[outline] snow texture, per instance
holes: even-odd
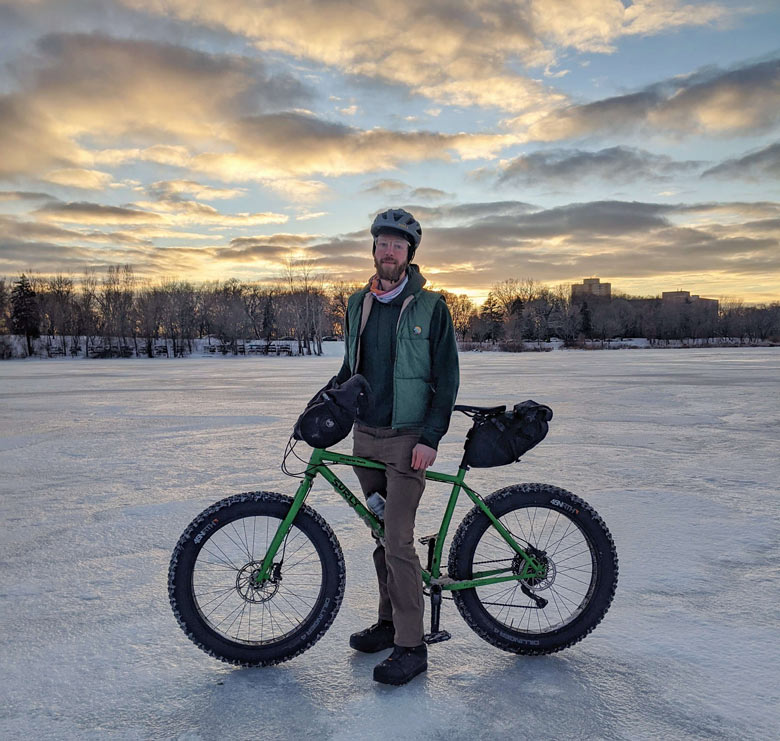
[[[322,481],[308,500],[332,525],[345,551],[348,570],[347,595],[333,627],[315,647],[292,661],[265,669],[236,669],[208,657],[187,640],[171,614],[166,591],[167,559],[182,530],[204,507],[228,494],[261,489],[292,493],[297,485],[278,468],[294,419],[307,400],[338,369],[341,344],[329,343],[327,358],[200,358],[153,360],[10,361],[0,364],[0,509],[4,526],[0,543],[1,682],[0,737],[7,739],[422,739],[777,739],[780,717],[778,481],[780,477],[780,351],[769,349],[674,350],[614,353],[462,354],[460,402],[490,404],[533,399],[555,408],[549,437],[518,465],[470,472],[469,482],[484,494],[512,483],[541,480],[579,493],[601,513],[615,537],[621,562],[617,597],[603,623],[581,643],[554,656],[521,658],[495,649],[472,634],[450,602],[444,602],[443,625],[454,639],[431,647],[428,672],[402,688],[374,684],[371,669],[384,655],[362,655],[348,649],[348,634],[375,621],[375,587],[368,530]],[[456,414],[435,468],[454,473],[468,421]],[[418,536],[434,531],[448,491],[429,483],[418,519]],[[469,509],[463,500],[454,517],[455,526]]]

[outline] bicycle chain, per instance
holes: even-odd
[[[482,605],[509,607],[517,609],[545,609],[535,605],[522,606],[511,603],[485,602],[480,600]],[[498,563],[509,560],[510,559],[497,559],[498,560],[476,562],[472,566]],[[441,594],[442,599],[454,600],[454,597],[448,596]]]

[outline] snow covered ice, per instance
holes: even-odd
[[[183,529],[205,506],[232,493],[263,489],[292,494],[297,484],[278,469],[294,419],[312,394],[338,369],[340,343],[327,343],[330,356],[321,358],[194,358],[179,360],[16,361],[0,363],[0,506],[4,525],[0,542],[1,738],[5,739],[483,739],[771,739],[780,727],[779,579],[780,351],[768,349],[462,354],[460,403],[513,403],[528,398],[551,405],[556,413],[547,438],[518,465],[469,472],[468,482],[483,494],[522,480],[559,485],[585,498],[603,516],[617,543],[621,571],[616,598],[603,623],[580,644],[552,656],[520,657],[498,651],[471,632],[450,602],[444,602],[442,624],[454,638],[430,648],[428,673],[399,689],[372,682],[371,669],[383,655],[358,655],[347,646],[348,634],[375,621],[376,598],[369,531],[320,479],[308,501],[334,527],[347,559],[347,594],[331,630],[309,652],[276,667],[240,670],[210,658],[188,641],[169,610],[166,582],[169,555]],[[418,519],[418,536],[435,531],[449,489],[429,482]],[[455,414],[435,468],[454,473],[469,420]],[[451,532],[471,505],[463,496]]]

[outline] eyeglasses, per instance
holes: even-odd
[[[393,238],[383,237],[379,236],[376,241],[376,245],[377,249],[390,250],[401,250],[406,251],[409,245],[407,241],[401,238]]]

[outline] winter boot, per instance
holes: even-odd
[[[349,644],[352,648],[365,653],[372,653],[393,647],[394,643],[394,626],[392,621],[380,620],[377,623],[364,630],[355,633],[350,636]]]
[[[424,643],[414,648],[395,646],[391,655],[374,668],[373,679],[381,683],[395,685],[403,685],[419,674],[427,670],[427,647]]]

